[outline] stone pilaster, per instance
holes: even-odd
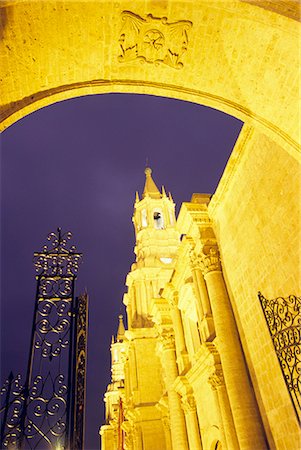
[[[190,265],[193,281],[194,289],[196,296],[196,306],[197,310],[199,327],[201,336],[203,342],[210,341],[214,338],[215,332],[210,302],[205,281],[201,269],[202,261],[195,253],[192,249],[189,254],[190,258]]]
[[[182,407],[184,411],[185,417],[188,436],[189,445],[189,449],[198,450],[203,450],[198,422],[196,405],[194,397],[191,393],[182,397]]]
[[[133,430],[132,443],[133,443],[132,446],[133,450],[140,450],[142,447],[143,449],[143,442],[142,431],[140,426],[134,426]]]
[[[203,246],[202,263],[201,267],[205,279],[212,309],[218,344],[218,348],[220,355],[226,387],[229,399],[240,450],[254,450],[254,448],[262,450],[266,449],[266,444],[262,425],[257,406],[253,389],[250,383],[247,371],[236,325],[227,291],[223,277],[219,253],[217,246],[211,244]]]
[[[168,299],[171,309],[171,316],[173,324],[173,328],[175,333],[175,341],[177,360],[178,367],[180,372],[186,368],[189,363],[189,359],[186,344],[182,319],[181,312],[178,307],[178,295],[177,291],[173,288],[171,295]]]
[[[190,265],[193,277],[195,289],[200,305],[200,312],[202,312],[201,320],[205,315],[205,317],[213,315],[212,314],[209,297],[206,286],[201,269],[202,262],[200,258],[196,256],[194,252],[190,250]]]

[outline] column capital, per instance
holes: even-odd
[[[196,411],[196,403],[193,395],[191,394],[187,394],[189,395],[184,395],[181,400],[182,409],[183,409],[185,413],[194,412]]]
[[[164,429],[170,431],[170,420],[169,415],[170,414],[166,415],[161,418],[162,424]]]
[[[160,335],[159,337],[161,346],[163,350],[171,350],[169,349],[175,350],[175,339],[174,332],[172,331],[163,331]]]
[[[194,270],[201,269],[202,265],[202,261],[201,257],[197,255],[195,251],[193,249],[189,251],[189,257],[191,270]]]
[[[171,307],[177,307],[178,301],[178,291],[171,282],[165,284],[164,288],[160,294],[166,298],[168,302]]]
[[[222,270],[221,264],[220,255],[217,245],[211,245],[209,246],[204,246],[203,251],[203,252],[200,256],[200,267],[202,272],[204,276],[210,272],[217,271],[221,272]]]
[[[171,296],[168,298],[170,306],[173,308],[178,308],[179,295],[177,290],[174,290]]]
[[[221,367],[220,369],[216,368],[210,376],[209,375],[208,381],[211,386],[213,390],[215,390],[220,386],[224,385],[224,380],[223,373]]]

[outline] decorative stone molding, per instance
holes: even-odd
[[[149,14],[144,18],[129,11],[123,11],[121,15],[123,23],[119,40],[121,49],[121,53],[118,58],[118,62],[127,62],[136,61],[158,65],[163,64],[176,69],[181,69],[183,66],[182,58],[188,47],[188,32],[192,26],[192,22],[186,20],[182,20],[170,23],[166,17],[159,18]]]
[[[175,288],[172,283],[167,283],[164,288],[164,289],[163,293],[162,293],[167,300],[170,306],[173,308],[178,306],[178,292]]]
[[[169,328],[172,324],[172,320],[170,314],[170,304],[169,304],[167,299],[161,297],[153,300],[153,302],[151,312],[152,317],[158,331],[160,334],[166,327]]]

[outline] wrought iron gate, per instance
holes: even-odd
[[[294,295],[285,298],[279,297],[272,299],[266,299],[260,291],[258,294],[273,343],[275,350],[283,375],[285,381],[295,409],[298,419],[300,418],[301,410],[301,380],[300,376],[301,370],[301,326],[301,298]]]
[[[70,232],[62,234],[60,227],[57,232],[48,234],[48,242],[40,252],[34,254],[34,262],[37,275],[37,287],[27,373],[23,383],[20,374],[16,377],[11,373],[1,392],[3,398],[1,436],[1,448],[48,449],[58,449],[79,450],[83,448],[87,335],[87,293],[75,299],[74,294],[75,281],[82,256],[69,242],[72,236]]]

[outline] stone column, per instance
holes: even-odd
[[[240,342],[238,333],[229,298],[223,277],[218,249],[216,245],[204,245],[202,257],[202,270],[206,283],[212,309],[217,338],[217,344],[220,355],[225,382],[231,408],[240,450],[251,450],[258,449],[263,450],[267,448],[265,440],[265,436],[255,398],[254,392],[249,379]]]
[[[185,417],[188,436],[189,445],[189,449],[194,450],[203,450],[201,439],[196,407],[195,400],[192,394],[189,394],[182,397],[182,407],[184,411]]]
[[[164,332],[160,335],[162,360],[162,365],[165,375],[166,388],[168,396],[169,411],[170,417],[170,425],[172,444],[172,450],[188,450],[188,446],[185,422],[183,411],[181,405],[180,397],[174,389],[173,384],[178,375],[175,353],[174,334]]]
[[[219,410],[220,420],[221,421],[220,426],[222,439],[223,449],[225,445],[227,450],[239,450],[239,446],[234,425],[233,418],[227,393],[225,386],[222,372],[220,369],[216,369],[213,374],[209,377],[209,381],[216,397]]]

